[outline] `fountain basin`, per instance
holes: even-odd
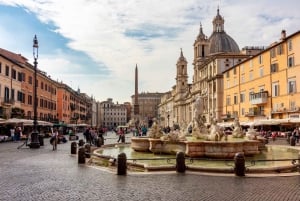
[[[239,152],[243,152],[245,156],[252,156],[260,153],[261,146],[261,142],[258,140],[250,140],[228,141],[178,141],[180,142],[165,141],[160,139],[146,138],[142,138],[133,137],[131,140],[131,148],[136,151],[149,151],[153,153],[174,154],[180,151],[185,153],[186,156],[193,157],[200,157],[223,158],[233,158],[235,154]]]
[[[150,171],[172,171],[176,170],[176,159],[174,155],[168,154],[155,154],[149,151],[147,152],[138,152],[133,150],[130,144],[112,144],[108,145],[105,145],[97,149],[93,152],[97,157],[92,157],[92,160],[96,160],[94,164],[111,168],[115,168],[115,164],[109,164],[110,158],[115,160],[120,153],[125,153],[127,157],[127,165],[130,170],[139,172]],[[264,150],[263,150],[258,154],[251,157],[245,157],[246,161],[247,173],[271,173],[292,172],[299,171],[293,163],[292,165],[292,159],[300,158],[300,148],[298,147],[271,145],[266,145]],[[191,171],[204,172],[230,173],[234,173],[234,158],[228,159],[216,159],[204,157],[205,158],[190,158],[186,157],[186,163],[187,169]],[[104,161],[102,164],[97,162],[99,160]]]

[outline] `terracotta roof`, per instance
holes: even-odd
[[[25,66],[28,60],[28,59],[24,57],[20,54],[16,54],[14,53],[1,48],[0,49],[0,55],[11,61],[16,64],[17,64],[21,66]]]

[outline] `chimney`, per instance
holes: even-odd
[[[283,30],[281,32],[281,40],[284,40],[286,37],[286,32],[287,31]]]

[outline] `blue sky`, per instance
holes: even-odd
[[[0,47],[24,56],[33,64],[32,49],[32,39],[36,33],[39,41],[39,62],[38,67],[49,75],[55,80],[64,82],[74,89],[80,88],[81,92],[92,95],[99,101],[103,101],[110,97],[116,102],[131,101],[131,97],[134,93],[134,70],[137,63],[139,70],[139,92],[165,92],[171,89],[175,83],[176,69],[176,63],[179,56],[181,47],[188,62],[189,79],[191,83],[193,68],[192,64],[193,54],[193,44],[198,34],[200,21],[204,32],[208,37],[212,32],[212,20],[219,5],[221,15],[225,18],[225,30],[238,44],[240,49],[246,46],[266,46],[279,40],[281,30],[285,29],[289,35],[299,30],[300,20],[300,14],[297,10],[300,6],[300,1],[296,0],[283,1],[279,0],[270,1],[266,0],[255,1],[247,0],[184,0],[142,0],[103,0],[99,1],[87,0],[0,0]]]

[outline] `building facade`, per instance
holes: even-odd
[[[121,104],[117,103],[115,104],[111,98],[109,98],[105,101],[102,101],[100,104],[100,115],[99,115],[101,120],[100,123],[101,123],[100,126],[105,127],[109,129],[113,129],[117,127],[118,126],[124,126],[128,123],[127,118],[127,108],[125,104]]]
[[[213,26],[213,31],[210,37],[205,36],[201,23],[199,32],[193,45],[194,47],[193,72],[191,85],[188,83],[187,66],[188,63],[185,58],[182,49],[176,64],[176,84],[171,91],[166,93],[159,106],[159,115],[163,117],[162,125],[164,126],[168,125],[173,126],[174,124],[185,125],[193,120],[194,103],[197,97],[201,97],[202,103],[201,107],[203,118],[209,123],[213,117],[222,122],[223,108],[223,98],[224,94],[223,87],[224,83],[223,78],[223,72],[233,66],[241,62],[254,54],[261,51],[262,49],[258,47],[244,48],[242,52],[235,41],[225,32],[224,25],[225,20],[220,14],[218,8],[217,13],[212,22]]]
[[[37,119],[56,123],[60,122],[67,123],[86,123],[94,125],[94,121],[92,117],[96,118],[95,111],[95,107],[92,106],[92,99],[79,91],[75,91],[65,84],[54,81],[47,73],[37,69]],[[6,119],[14,117],[20,118],[33,119],[34,114],[33,110],[34,98],[34,66],[28,62],[26,58],[19,54],[14,53],[0,48],[0,117]]]
[[[224,120],[229,121],[237,117],[242,121],[251,121],[265,119],[273,119],[300,118],[300,61],[300,33],[299,31],[286,37],[286,32],[282,30],[280,41],[274,43],[260,53],[232,67],[224,72],[224,95],[223,102]]]
[[[161,101],[161,97],[165,94],[156,92],[152,93],[148,92],[143,92],[138,94],[139,112],[139,124],[149,126],[151,126],[153,118],[157,118],[159,117],[158,112],[158,108]],[[131,95],[132,103],[134,104],[136,98],[134,94],[132,97]]]

